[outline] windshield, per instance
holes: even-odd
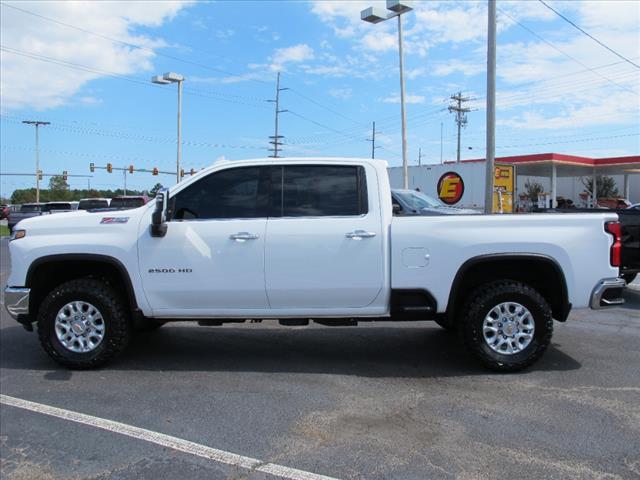
[[[111,201],[110,208],[136,208],[144,205],[145,203],[142,198],[115,198]]]
[[[22,205],[19,212],[24,213],[39,212],[40,210],[40,205]]]
[[[104,208],[109,207],[109,202],[105,199],[97,199],[93,200],[81,200],[78,207],[79,210],[88,210],[93,209]]]
[[[403,191],[394,191],[394,194],[399,197],[414,210],[421,210],[427,208],[441,208],[445,206],[439,201],[420,192],[408,190]]]

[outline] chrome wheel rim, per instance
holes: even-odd
[[[55,330],[57,338],[63,347],[72,352],[77,353],[85,353],[93,351],[103,340],[105,332],[105,324],[104,319],[100,311],[90,303],[82,301],[72,301],[63,306],[59,311],[56,317],[55,324]]]
[[[503,302],[493,307],[486,316],[483,323],[483,337],[488,346],[495,352],[506,355],[512,355],[520,352],[527,348],[533,339],[535,328],[535,322],[533,316],[529,310],[521,304],[514,302]]]

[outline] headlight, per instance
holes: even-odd
[[[10,241],[11,241],[23,238],[26,236],[26,230],[21,229],[17,230],[14,229],[13,233],[11,234]]]

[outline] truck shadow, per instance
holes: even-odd
[[[480,366],[476,360],[464,351],[456,336],[432,326],[392,327],[275,328],[271,327],[201,327],[184,324],[168,325],[157,331],[138,335],[133,340],[124,354],[105,369],[133,371],[199,371],[304,373],[349,375],[374,378],[395,377],[417,378],[486,375],[492,373]],[[36,338],[19,327],[10,327],[2,330],[0,361],[4,368],[36,370],[61,370],[41,350]],[[581,365],[577,360],[562,352],[559,345],[553,344],[542,358],[528,371],[562,371],[579,369]],[[65,380],[54,375],[50,380]]]

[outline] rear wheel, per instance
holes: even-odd
[[[131,327],[128,313],[121,295],[106,282],[94,279],[79,279],[63,283],[50,292],[41,304],[38,314],[38,335],[42,346],[49,356],[62,365],[76,369],[85,369],[98,367],[105,364],[121,352],[126,346],[131,336]]]
[[[497,281],[477,289],[471,296],[463,308],[458,323],[458,329],[465,346],[486,366],[496,371],[511,372],[523,369],[537,361],[546,350],[551,340],[553,329],[552,311],[546,301],[536,290],[521,282],[513,281]]]

